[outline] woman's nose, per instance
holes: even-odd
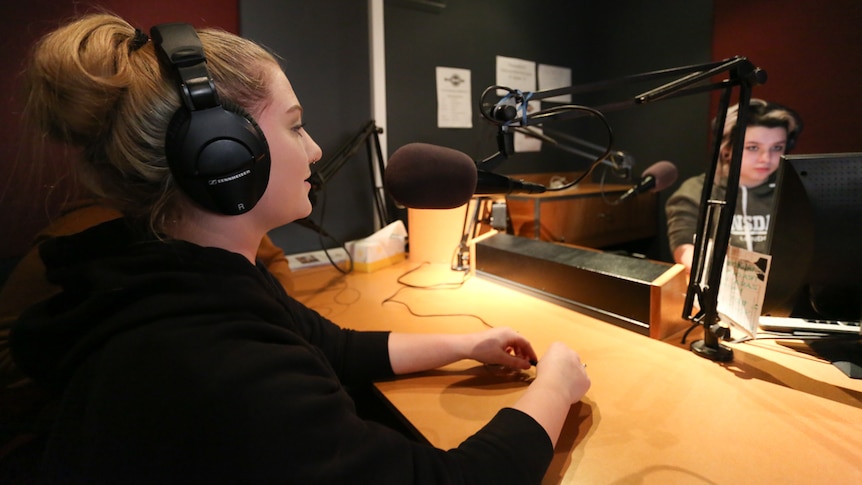
[[[306,150],[310,160],[309,164],[313,164],[319,161],[322,157],[322,150],[319,145],[318,145],[309,134],[308,138],[308,142],[311,146]]]

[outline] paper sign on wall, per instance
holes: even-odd
[[[523,92],[532,92],[536,91],[537,82],[536,65],[534,61],[502,56],[496,56],[496,85],[502,86]],[[520,133],[516,132],[514,138],[514,146],[515,152],[532,152],[541,150],[541,142],[538,138],[529,137]],[[526,108],[528,113],[539,109],[539,102],[528,102]],[[498,96],[504,96],[508,93],[504,90],[497,90]],[[531,128],[540,132],[540,128]]]
[[[438,113],[438,128],[472,128],[471,74],[471,70],[446,67],[436,67],[436,78]]]

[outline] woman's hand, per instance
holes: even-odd
[[[537,365],[537,373],[534,385],[543,386],[563,394],[563,398],[571,404],[579,401],[591,386],[591,382],[586,372],[586,365],[582,363],[579,354],[562,343],[558,342],[551,345]]]
[[[468,344],[466,357],[483,363],[501,365],[516,369],[528,369],[537,359],[536,354],[528,340],[510,328],[501,327],[466,335],[472,341]]]
[[[582,399],[592,384],[578,353],[561,342],[551,344],[537,365],[536,377],[525,392],[513,406],[534,418],[546,431],[553,445],[557,443],[566,418],[572,405]]]
[[[397,375],[424,371],[440,367],[462,359],[472,359],[488,364],[496,364],[518,369],[527,369],[536,359],[536,354],[531,345],[526,339],[510,328],[494,328],[480,332],[464,334],[446,334],[392,333],[389,337],[389,356],[393,372]]]

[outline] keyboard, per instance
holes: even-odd
[[[862,335],[862,327],[858,321],[824,320],[793,317],[784,317],[762,316],[758,319],[761,330],[794,333],[816,333],[839,334]]]

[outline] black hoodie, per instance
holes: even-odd
[[[343,330],[285,294],[280,284],[261,266],[255,267],[238,254],[179,241],[162,241],[135,229],[121,218],[72,236],[53,239],[40,246],[49,281],[62,287],[62,293],[25,311],[12,332],[12,351],[18,366],[38,383],[56,392],[60,404],[45,458],[45,482],[58,483],[539,483],[553,453],[548,436],[531,417],[512,409],[502,409],[491,422],[457,449],[446,452],[411,440],[390,428],[360,419],[344,387],[392,376],[388,355],[388,333]]]

